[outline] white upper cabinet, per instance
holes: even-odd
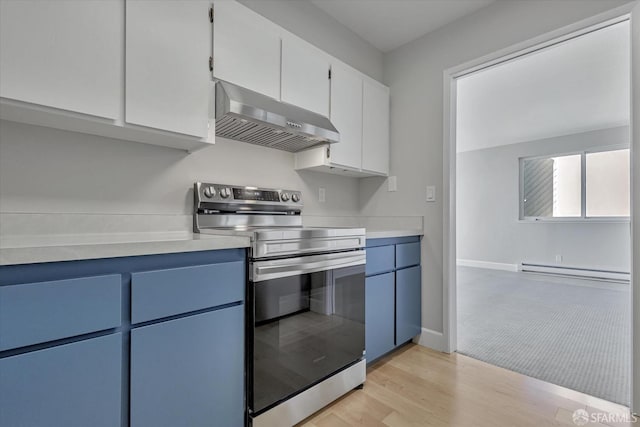
[[[388,175],[389,171],[389,149],[390,143],[389,138],[390,102],[388,88],[377,83],[365,80],[363,84],[363,123],[362,146],[362,169],[368,171],[378,173],[384,175]]]
[[[212,79],[209,68],[209,58],[211,54],[211,24],[209,16],[210,3],[206,1],[154,0],[126,0],[126,122],[132,124],[204,138],[208,136],[209,99]]]
[[[218,78],[266,95],[276,99],[280,99],[281,35],[281,29],[275,24],[244,6],[234,1],[216,1],[214,5],[214,31],[213,76]]]
[[[311,45],[292,35],[284,34],[282,41],[281,95],[281,100],[328,117],[329,113],[330,85],[329,75],[330,65],[329,57]]]
[[[389,176],[389,88],[383,85],[342,63],[334,59],[332,63],[331,92],[331,121],[340,133],[340,142],[295,153],[295,170],[313,170],[355,177]]]
[[[331,163],[349,168],[360,169],[362,165],[363,107],[362,103],[363,85],[361,76],[347,68],[334,63],[332,67],[331,86],[331,109],[330,120],[340,133],[340,142],[331,145],[330,154]]]
[[[0,97],[114,120],[120,117],[123,91],[124,0],[57,0],[38,0],[34,1],[0,1]]]
[[[210,4],[204,1],[88,0],[0,0],[0,118],[25,123],[193,151],[206,146],[213,141],[212,129],[207,132],[213,97],[213,85],[208,63],[211,52],[212,30],[208,12]]]
[[[0,119],[194,151],[215,142],[214,105],[214,80],[220,79],[330,118],[341,135],[341,142],[295,154],[296,169],[312,169],[355,176],[387,175],[389,152],[389,96],[388,89],[236,1],[184,0],[0,0]]]

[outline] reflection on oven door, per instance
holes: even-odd
[[[255,287],[255,321],[257,324],[276,319],[300,311],[309,309],[309,294],[310,284],[307,276],[293,276],[257,283]]]

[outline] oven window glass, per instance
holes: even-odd
[[[362,357],[365,343],[364,308],[364,265],[282,278],[254,283],[255,312],[253,358],[253,408],[254,415],[303,390]]]

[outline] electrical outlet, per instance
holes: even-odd
[[[429,202],[435,202],[436,200],[436,187],[434,186],[427,186],[426,197],[426,201]]]
[[[318,196],[318,200],[320,203],[324,203],[326,200],[326,192],[325,188],[320,187],[319,189]]]
[[[388,181],[388,190],[389,192],[393,192],[397,191],[397,176],[389,176]]]
[[[563,259],[562,255],[559,255],[559,254],[555,256],[555,260],[558,264],[562,263]]]

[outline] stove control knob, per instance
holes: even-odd
[[[228,188],[222,188],[220,191],[220,196],[225,199],[230,197],[231,193],[231,190]]]
[[[207,198],[211,198],[215,196],[216,194],[215,188],[213,186],[209,186],[204,189],[204,194]]]
[[[281,194],[281,199],[284,203],[285,202],[289,201],[290,197],[290,196],[287,192]]]
[[[300,201],[300,198],[298,194],[293,194],[291,197],[292,201],[296,203]]]

